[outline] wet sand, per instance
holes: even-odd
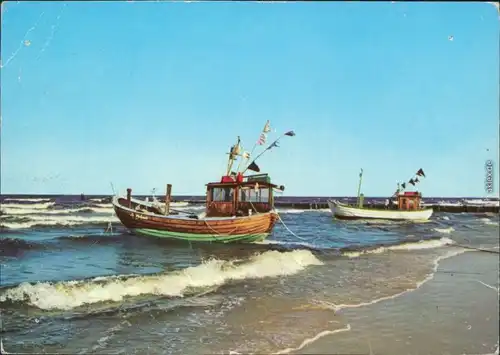
[[[434,355],[483,354],[498,354],[499,314],[498,282],[499,272],[499,258],[498,254],[471,251],[440,261],[438,269],[433,278],[418,289],[395,298],[383,301],[372,305],[340,310],[336,315],[342,323],[349,324],[350,330],[326,336],[304,347],[294,353],[307,354],[350,354],[417,355],[430,354]]]

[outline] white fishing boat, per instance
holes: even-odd
[[[335,200],[329,200],[328,204],[331,211],[334,216],[339,219],[371,219],[394,220],[410,220],[414,221],[421,220],[427,220],[432,216],[433,212],[432,208],[412,210],[375,209],[377,208],[360,207],[350,206]]]
[[[393,220],[399,220],[420,221],[427,220],[433,215],[433,208],[421,208],[421,199],[422,195],[418,192],[409,191],[401,192],[399,183],[396,193],[392,196],[396,198],[396,204],[392,199],[387,201],[386,209],[380,208],[375,208],[363,206],[364,195],[360,193],[363,169],[361,169],[358,190],[357,206],[351,206],[336,200],[329,200],[328,205],[334,217],[340,219],[370,219]],[[425,176],[421,168],[416,174],[418,176]],[[420,180],[417,178],[409,180],[413,185]],[[402,189],[406,188],[406,184],[402,184]]]

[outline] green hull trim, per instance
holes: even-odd
[[[151,229],[137,228],[132,230],[132,232],[139,235],[150,237],[163,238],[196,242],[206,242],[229,243],[245,243],[258,242],[264,240],[268,235],[268,233],[248,234],[227,235],[207,234],[201,234],[183,233]]]

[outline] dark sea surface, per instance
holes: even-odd
[[[277,209],[285,225],[278,223],[270,237],[264,243],[240,245],[191,244],[144,238],[129,234],[117,220],[106,196],[86,196],[86,200],[80,202],[80,196],[32,197],[2,196],[0,223],[0,277],[1,337],[5,351],[30,353],[169,354],[272,353],[300,350],[308,339],[316,339],[319,335],[351,330],[348,319],[339,315],[344,310],[371,304],[418,288],[435,273],[437,261],[459,255],[465,251],[460,245],[498,251],[499,214],[457,214],[435,213],[427,223],[368,222],[364,221],[340,222],[333,219],[329,210]],[[199,211],[204,207],[187,205],[175,209]],[[293,199],[298,202],[308,198],[298,197]]]
[[[24,195],[16,194],[6,195],[4,194],[0,196],[0,204],[4,201],[7,203],[17,201],[21,203],[29,203],[29,200],[49,199],[55,201],[59,204],[73,204],[79,202],[81,195]],[[322,203],[326,203],[328,199],[333,199],[352,202],[356,202],[356,197],[350,196],[279,196],[275,196],[275,202],[297,203],[302,202],[309,203],[313,202]],[[459,202],[464,199],[470,200],[477,199],[482,199],[482,197],[430,197],[424,196],[425,202],[429,204],[441,202],[442,201],[450,203],[454,203]],[[200,201],[205,199],[205,195],[184,195],[182,196],[173,196],[172,199],[179,201]],[[86,200],[95,201],[111,201],[111,195],[84,195]],[[365,203],[382,203],[391,196],[372,197],[364,196]],[[142,199],[152,196],[146,195],[133,195],[137,198]],[[160,193],[157,197],[161,200],[164,196]]]

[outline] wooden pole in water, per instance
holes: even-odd
[[[361,167],[361,171],[359,175],[359,182],[357,196],[357,204],[359,207],[359,202],[361,186],[362,182],[363,169]]]
[[[131,208],[131,193],[132,189],[131,188],[127,188],[127,199],[128,207]]]
[[[166,190],[165,207],[165,215],[168,215],[170,211],[170,207],[171,193],[172,186],[171,184],[167,184],[166,186]]]

